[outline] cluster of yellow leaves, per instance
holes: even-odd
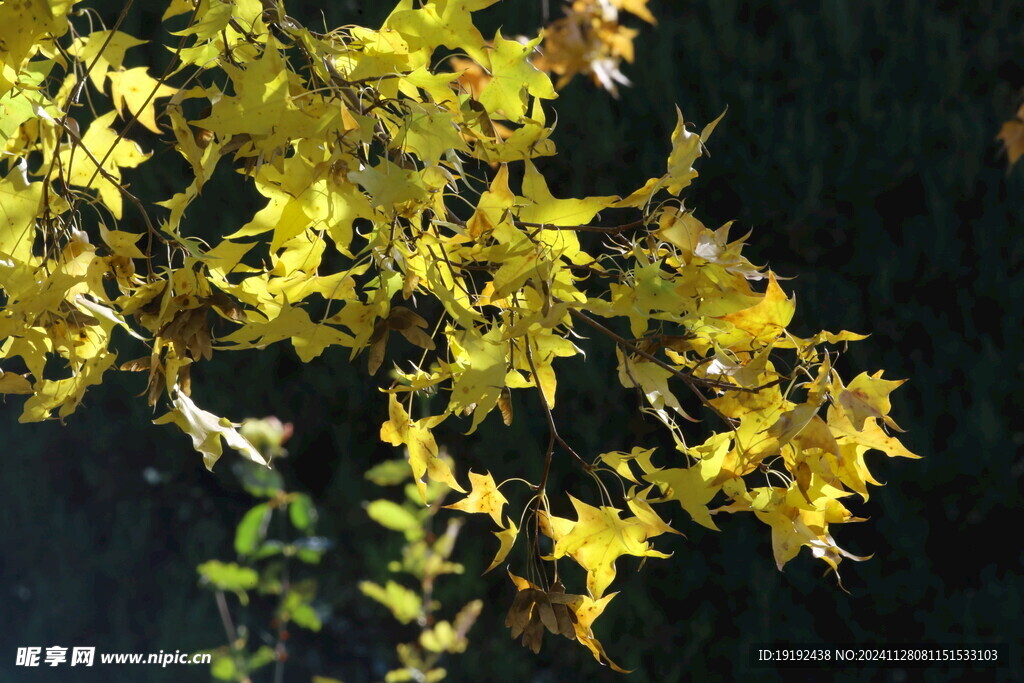
[[[635,58],[634,41],[640,31],[620,24],[620,11],[628,12],[651,24],[657,23],[647,6],[648,0],[576,0],[563,7],[564,16],[552,22],[543,29],[543,41],[530,41],[524,45],[524,50],[530,50],[530,62],[539,70],[558,76],[554,88],[560,90],[577,75],[588,76],[598,86],[617,97],[619,85],[631,86],[631,82],[621,70],[621,62],[633,63]],[[472,58],[454,56],[449,59],[450,65],[460,73],[459,84],[476,97],[492,79],[491,72]],[[507,136],[512,132],[502,126],[498,129]]]
[[[633,42],[639,32],[620,23],[620,11],[628,12],[651,24],[657,23],[647,6],[647,0],[575,0],[564,8],[565,16],[553,22],[545,28],[543,44],[534,62],[535,67],[558,76],[556,88],[561,89],[577,74],[589,76],[596,85],[617,96],[619,84],[627,86],[632,84],[620,69],[622,61],[633,63],[635,58]]]
[[[471,433],[498,408],[504,423],[512,421],[512,393],[519,389],[541,405],[552,430],[543,477],[515,508],[488,472],[470,475],[470,492],[452,508],[491,516],[500,546],[490,568],[503,564],[517,543],[528,550],[532,582],[521,581],[509,625],[535,650],[545,629],[577,640],[610,665],[590,626],[607,604],[620,557],[668,557],[651,540],[674,531],[654,507],[679,505],[699,524],[716,529],[713,513],[750,511],[769,526],[779,568],[805,546],[834,569],[851,554],[836,546],[828,526],[857,520],[840,501],[852,492],[868,497],[867,451],[914,458],[894,437],[888,394],[899,384],[865,373],[844,384],[826,346],[864,338],[846,331],[798,338],[787,332],[796,307],[774,274],[749,262],[729,225],[708,229],[677,198],[691,182],[717,120],[692,133],[679,111],[665,171],[624,196],[556,198],[535,160],[556,153],[542,101],[556,98],[555,86],[535,61],[539,38],[524,43],[478,32],[471,14],[497,0],[403,0],[378,29],[354,26],[319,34],[296,23],[278,1],[174,1],[164,14],[175,56],[165,78],[123,64],[138,39],[113,29],[67,32],[72,3],[0,5],[0,20],[13,31],[0,53],[0,392],[27,395],[22,421],[68,417],[108,371],[145,371],[149,405],[168,408],[156,422],[178,425],[212,469],[224,442],[255,461],[263,460],[231,422],[199,407],[192,399],[191,367],[224,354],[288,341],[305,363],[336,347],[366,356],[369,373],[388,370],[388,419],[380,430],[384,442],[405,447],[416,488],[425,501],[430,480],[464,492],[438,449],[434,431],[466,416]],[[617,348],[615,375],[663,425],[676,451],[656,466],[651,448],[584,459],[557,435],[558,359],[580,355],[582,338],[600,339]],[[605,25],[622,9],[652,22],[644,0],[577,1],[562,32],[552,31],[546,59],[568,54],[559,74],[595,73],[593,54],[628,56],[631,35]],[[622,507],[605,496],[597,507],[570,495],[575,518],[555,515],[545,486],[553,458],[573,455],[604,492],[603,476],[631,485]],[[130,191],[128,179],[152,158],[145,129],[164,135],[192,172],[171,197],[148,206]],[[243,225],[208,225],[202,202],[217,168],[230,167],[263,198]],[[586,595],[565,594],[558,580],[558,561],[573,561],[586,572]],[[725,427],[695,447],[687,441],[699,410]],[[433,70],[439,47],[469,56],[452,71]],[[602,43],[598,52],[578,56],[569,36],[576,29]],[[443,405],[426,416],[412,414],[420,394],[439,395]],[[146,355],[117,363],[120,348],[144,343]],[[110,106],[93,119],[81,105],[87,88],[90,103]],[[625,214],[618,225],[597,224]]]

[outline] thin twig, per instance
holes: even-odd
[[[519,227],[536,228],[549,230],[564,231],[593,232],[609,234],[616,234],[630,230],[642,226],[646,223],[646,219],[642,219],[616,226],[605,227],[586,225],[560,226],[547,223],[538,223],[515,220],[514,224]]]
[[[234,648],[238,638],[237,633],[233,624],[223,591],[219,589],[215,591],[215,596],[221,620],[232,648]]]

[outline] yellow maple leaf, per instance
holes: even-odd
[[[15,165],[5,178],[0,179],[0,253],[21,263],[28,263],[32,257],[32,248],[36,235],[36,220],[42,198],[43,183],[29,183],[25,165]]]
[[[479,474],[469,471],[469,477],[471,484],[471,491],[465,498],[452,504],[447,505],[443,507],[470,513],[482,513],[490,515],[497,525],[502,526],[502,509],[508,502],[498,489],[490,472]]]
[[[75,149],[75,145],[65,145],[59,155],[64,166],[68,183],[83,187],[95,187],[98,191],[100,199],[116,218],[120,218],[122,213],[122,196],[115,184],[121,182],[121,168],[135,168],[150,157],[151,153],[144,153],[137,143],[121,137],[110,127],[117,114],[112,110],[95,119],[81,139],[81,146],[88,150],[88,154]],[[95,164],[104,158],[101,173]]]
[[[475,330],[467,330],[458,335],[456,341],[458,348],[456,355],[462,370],[454,374],[449,410],[456,413],[473,410],[472,424],[468,433],[472,433],[487,414],[496,406],[501,390],[505,385],[507,343],[502,342],[502,330],[496,326],[483,335]]]
[[[408,104],[409,110],[402,120],[402,125],[393,141],[394,146],[407,150],[418,156],[421,161],[428,165],[435,164],[449,151],[467,151],[468,148],[460,133],[453,114],[442,107],[435,105]]]
[[[623,555],[666,558],[670,556],[653,549],[647,539],[662,534],[662,530],[635,517],[620,519],[621,510],[606,506],[593,507],[569,495],[577,514],[576,522],[551,516],[548,528],[552,532],[555,543],[553,554],[554,559],[569,555],[587,571],[587,588],[595,599],[602,597],[616,574],[615,561]]]
[[[66,18],[70,10],[77,0],[22,0],[17,2],[7,2],[0,4],[0,25],[3,37],[0,41],[0,95],[6,94],[19,80],[19,73],[25,60],[40,47],[41,42],[49,42],[43,37],[59,38],[67,32],[70,25]]]
[[[482,193],[477,203],[474,213],[466,223],[467,232],[473,239],[478,239],[484,235],[493,232],[506,216],[506,212],[514,205],[516,198],[509,188],[508,181],[508,164],[501,164],[488,189]]]
[[[681,111],[677,108],[677,125],[672,135],[673,148],[668,160],[668,181],[666,186],[669,192],[677,196],[681,190],[688,186],[697,173],[692,167],[693,163],[702,154],[703,144],[710,136],[714,129],[724,116],[724,112],[720,116],[705,127],[699,136],[686,130],[685,124]]]
[[[166,85],[149,76],[147,67],[138,67],[122,71],[112,71],[109,75],[111,83],[111,95],[119,115],[124,119],[134,114],[139,122],[155,133],[161,132],[155,121],[155,99],[169,97],[177,93],[178,89]]]
[[[874,417],[868,417],[864,421],[861,429],[857,429],[850,420],[842,408],[833,404],[829,407],[827,421],[840,444],[851,442],[884,452],[891,457],[904,457],[916,459],[921,457],[911,452],[897,439],[886,434],[879,425]]]
[[[497,0],[432,0],[419,9],[410,9],[411,3],[401,3],[385,22],[384,27],[399,32],[411,49],[432,51],[440,45],[455,50],[462,50],[479,63],[485,66],[489,64],[484,38],[474,24],[471,13],[494,4]]]
[[[838,400],[853,425],[858,431],[863,429],[864,420],[871,417],[879,418],[889,427],[899,430],[898,426],[888,415],[891,408],[889,394],[907,380],[888,381],[881,378],[884,371],[880,370],[872,377],[863,372],[838,392]]]
[[[644,479],[659,486],[665,500],[676,500],[695,522],[712,530],[719,530],[711,518],[707,505],[721,488],[721,484],[716,482],[729,449],[732,434],[725,432],[711,437],[701,446],[690,450],[691,454],[698,459],[698,463],[686,468],[671,468],[661,469],[645,474]]]
[[[412,421],[405,409],[392,392],[389,396],[389,420],[381,425],[380,436],[381,440],[395,446],[406,445],[408,449],[408,456],[415,483],[423,501],[426,505],[426,485],[423,477],[444,484],[457,491],[466,493],[454,477],[449,466],[438,454],[438,448],[431,429],[443,420],[444,416],[434,416]]]
[[[97,90],[102,92],[108,73],[121,68],[127,50],[133,47],[144,44],[148,41],[138,39],[129,34],[119,31],[98,30],[91,33],[87,36],[76,38],[67,52],[86,65],[93,65],[88,76]]]
[[[505,560],[515,543],[518,533],[518,529],[512,518],[507,518],[508,528],[493,533],[499,539],[499,549],[488,568],[483,572],[486,573],[491,571]]]
[[[268,466],[268,463],[255,447],[237,430],[237,426],[225,418],[217,416],[198,407],[189,397],[179,390],[172,400],[173,410],[154,420],[154,424],[176,424],[180,429],[191,437],[195,449],[203,454],[204,464],[210,471],[222,455],[222,446],[221,439],[244,456],[260,465]]]
[[[745,345],[755,340],[761,342],[772,341],[781,334],[792,319],[795,312],[796,304],[795,296],[788,299],[777,281],[773,273],[769,273],[769,282],[765,294],[757,304],[749,308],[722,316],[718,319],[731,323],[735,329],[719,336],[717,340],[722,346],[732,347],[738,345]]]
[[[548,76],[533,65],[529,58],[541,38],[537,38],[524,44],[517,41],[503,39],[499,29],[493,42],[494,46],[489,58],[491,79],[480,94],[479,101],[492,113],[500,112],[507,118],[516,122],[525,115],[529,94],[541,99],[555,99],[557,95]]]
[[[5,372],[0,369],[0,393],[7,394],[33,394],[33,389],[31,383],[25,375],[21,375],[13,372]]]
[[[41,421],[50,418],[52,410],[58,410],[58,417],[62,419],[73,413],[80,404],[88,387],[102,382],[102,375],[113,365],[117,355],[101,350],[88,360],[69,378],[54,380],[43,379],[39,374],[34,373],[37,379],[33,387],[33,395],[28,398],[19,419],[21,423]]]
[[[524,202],[517,212],[520,219],[527,222],[555,226],[570,226],[587,224],[602,210],[612,205],[619,198],[615,196],[587,197],[583,199],[557,199],[552,195],[544,178],[531,161],[526,160],[522,189]],[[570,231],[557,231],[563,233],[574,234]]]
[[[618,593],[611,593],[597,599],[593,599],[587,596],[583,596],[579,603],[573,606],[573,611],[575,618],[573,625],[577,640],[589,650],[597,661],[606,664],[613,670],[619,673],[630,673],[631,671],[622,668],[609,658],[602,645],[594,635],[592,627],[593,623],[603,612],[609,603]]]
[[[260,59],[248,62],[245,70],[227,63],[222,67],[232,79],[236,93],[235,97],[223,97],[214,104],[208,117],[193,123],[221,135],[268,135],[280,126],[288,114],[298,111],[289,95],[288,86],[288,71],[274,38],[269,36]]]

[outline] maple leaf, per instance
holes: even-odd
[[[149,76],[146,66],[122,71],[113,71],[109,73],[111,84],[111,94],[118,114],[123,118],[128,118],[125,113],[134,114],[139,122],[155,133],[161,132],[155,121],[155,99],[169,97],[177,93],[178,89],[166,85]]]
[[[221,135],[268,135],[278,128],[289,114],[298,110],[292,103],[288,90],[289,74],[274,38],[269,36],[262,55],[258,60],[249,62],[245,70],[227,63],[223,67],[234,84],[236,96],[222,98],[215,103],[208,117],[193,123]]]
[[[29,183],[25,167],[18,165],[11,169],[7,176],[0,180],[0,254],[25,264],[31,260],[35,231],[36,217],[40,209],[43,183]]]
[[[587,572],[587,588],[595,599],[602,597],[616,575],[615,560],[623,555],[666,558],[670,556],[650,548],[647,539],[664,533],[661,529],[636,517],[620,519],[621,511],[608,506],[595,507],[578,500],[570,494],[569,497],[577,513],[576,522],[551,516],[549,526],[555,545],[552,555],[555,559],[571,555]]]
[[[907,380],[889,381],[881,379],[883,371],[879,370],[874,376],[870,376],[866,373],[861,373],[844,388],[839,391],[838,400],[852,424],[858,431],[862,430],[864,422],[867,418],[880,418],[889,427],[899,430],[895,422],[888,416],[891,406],[888,395]]]
[[[766,292],[757,304],[749,308],[722,316],[721,320],[732,324],[734,331],[724,333],[718,337],[719,343],[725,346],[737,346],[751,343],[755,340],[761,342],[774,341],[792,320],[796,306],[795,297],[787,298],[777,281],[773,273],[769,273],[769,282]]]
[[[488,573],[504,561],[513,547],[518,535],[518,529],[512,518],[507,518],[507,528],[502,529],[501,531],[493,532],[499,541],[499,549],[495,555],[491,563],[483,573]]]
[[[472,424],[468,433],[472,433],[483,419],[496,405],[505,380],[505,360],[507,345],[502,342],[501,328],[495,327],[482,335],[474,330],[466,330],[458,336],[457,343],[461,351],[457,353],[462,370],[454,374],[449,410],[456,413],[471,410],[473,414]]]
[[[66,17],[77,0],[22,0],[18,2],[6,2],[0,5],[0,27],[3,27],[3,39],[0,43],[0,96],[9,91],[19,79],[18,74],[24,63],[40,46],[40,41],[49,42],[64,35],[68,31],[69,25]]]
[[[101,200],[115,218],[120,218],[122,211],[122,196],[115,183],[121,183],[121,168],[135,168],[152,155],[143,152],[137,143],[119,136],[110,126],[116,117],[116,112],[112,110],[96,118],[81,139],[81,146],[89,151],[75,153],[75,145],[65,145],[59,155],[60,161],[66,167],[67,183],[83,187],[96,187]],[[96,164],[102,160],[101,170]]]
[[[673,468],[661,469],[643,475],[645,480],[660,487],[665,500],[676,500],[696,523],[713,530],[719,530],[711,518],[707,505],[721,488],[721,484],[715,484],[730,446],[730,436],[727,432],[712,436],[702,446],[689,450],[691,454],[698,459],[698,463],[686,468]]]
[[[515,40],[507,40],[503,38],[499,29],[493,42],[494,47],[489,59],[491,79],[480,94],[479,101],[491,112],[499,112],[512,121],[517,121],[525,115],[529,94],[541,99],[553,99],[557,96],[547,75],[540,71],[530,62],[529,58],[533,50],[540,41],[540,37],[523,44]]]
[[[468,147],[460,134],[454,114],[440,107],[433,107],[412,105],[410,113],[403,119],[404,125],[394,140],[394,144],[414,153],[426,164],[436,164],[448,151],[467,151]]]
[[[88,75],[94,86],[99,91],[103,91],[104,85],[110,72],[119,70],[122,66],[125,55],[128,49],[149,42],[120,31],[97,30],[87,36],[76,38],[68,50],[70,54],[86,64],[93,65]]]
[[[172,399],[173,410],[154,420],[154,424],[174,424],[191,437],[195,449],[203,454],[204,464],[211,471],[222,454],[222,437],[229,446],[257,464],[268,466],[269,464],[259,452],[236,428],[237,426],[225,418],[219,417],[198,407],[185,393],[179,390]]]
[[[574,605],[573,612],[575,619],[573,623],[576,639],[590,651],[598,662],[606,664],[613,670],[619,673],[631,673],[631,671],[622,668],[609,658],[602,645],[593,634],[592,623],[601,615],[609,603],[618,593],[611,593],[596,599],[586,596],[582,596],[578,604]]]
[[[582,199],[557,199],[552,195],[544,178],[531,161],[526,160],[522,189],[524,202],[517,210],[520,219],[527,222],[557,226],[569,226],[587,224],[602,210],[613,204],[619,198],[615,196],[589,197]],[[572,234],[571,231],[557,231],[562,234]]]
[[[265,323],[252,321],[220,341],[232,343],[234,349],[259,348],[286,338],[290,340],[301,360],[305,363],[318,356],[330,345],[352,346],[354,343],[352,337],[326,324],[311,322],[307,312],[300,308],[285,306],[277,317]]]
[[[401,3],[385,22],[385,27],[400,33],[413,50],[423,49],[432,52],[438,45],[457,50],[461,49],[480,64],[488,65],[488,58],[484,48],[485,40],[474,24],[471,13],[494,4],[497,0],[432,0],[419,9],[409,9],[410,3]]]
[[[21,375],[11,372],[5,372],[0,369],[0,393],[7,394],[32,394],[34,391],[31,383],[25,375]]]
[[[470,513],[484,513],[489,515],[498,526],[502,526],[502,509],[508,502],[498,489],[490,472],[481,475],[470,471],[469,476],[471,484],[471,490],[467,497],[455,503],[443,507]]]
[[[412,421],[405,409],[398,401],[394,394],[389,394],[389,420],[381,426],[380,439],[395,446],[406,444],[408,448],[408,456],[415,483],[423,501],[426,505],[426,491],[425,476],[460,492],[466,493],[454,477],[449,466],[438,454],[438,447],[430,430],[444,419],[444,416],[434,416]]]

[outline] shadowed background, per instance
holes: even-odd
[[[885,485],[852,509],[870,522],[834,528],[838,544],[872,561],[842,564],[845,594],[805,551],[780,574],[772,561],[769,529],[747,515],[718,520],[723,533],[708,532],[673,513],[686,538],[656,543],[675,557],[651,561],[637,574],[635,557],[619,560],[619,595],[598,623],[598,635],[614,660],[637,671],[629,681],[782,676],[778,670],[748,668],[745,649],[755,643],[855,645],[1004,643],[1012,646],[1013,667],[996,670],[1001,678],[1021,678],[1022,549],[1016,533],[1021,519],[1022,337],[1024,166],[1009,172],[994,134],[1016,109],[1024,79],[1024,4],[1000,2],[652,2],[659,26],[640,26],[636,63],[623,69],[635,84],[615,100],[578,78],[556,99],[558,156],[540,163],[557,197],[625,193],[662,171],[677,106],[699,128],[729,107],[685,201],[710,228],[735,219],[734,236],[753,230],[745,255],[793,279],[782,284],[798,297],[795,333],[845,329],[873,333],[844,356],[844,376],[885,368],[887,378],[912,378],[893,395],[893,413],[918,461],[869,456],[868,466]],[[252,503],[223,465],[209,475],[183,435],[151,424],[140,377],[112,378],[91,393],[68,424],[17,425],[20,398],[0,406],[4,467],[0,488],[1,680],[67,679],[68,672],[12,670],[15,646],[90,645],[112,652],[189,651],[217,647],[226,641],[212,596],[198,587],[195,566],[206,559],[233,560],[231,534]],[[293,489],[311,492],[322,511],[320,532],[337,542],[320,573],[325,626],[318,635],[296,630],[285,680],[307,680],[315,673],[352,681],[379,680],[394,664],[393,645],[416,637],[355,588],[361,578],[383,582],[400,545],[369,521],[359,503],[382,493],[362,480],[362,471],[396,453],[377,439],[387,406],[359,362],[354,368],[340,349],[304,367],[287,348],[231,355],[194,375],[202,406],[233,418],[274,414],[296,426],[283,471]],[[441,578],[438,595],[448,615],[472,597],[486,600],[466,653],[445,661],[452,680],[616,679],[576,645],[548,636],[538,657],[511,641],[502,623],[513,587],[499,572],[480,578],[495,545],[486,519],[471,519],[460,537],[454,559],[467,564],[465,576]],[[649,426],[637,416],[635,396],[614,382],[608,352],[562,362],[557,416],[562,435],[587,455],[647,443]],[[466,469],[538,472],[548,433],[538,406],[517,396],[515,424],[506,430],[493,415],[472,438],[451,431],[446,442],[464,476]],[[542,23],[540,3],[508,3],[478,14],[484,34],[529,32]],[[223,196],[209,214],[189,218],[238,226],[257,208],[244,197]],[[326,25],[379,23],[383,10],[325,2]],[[207,680],[206,668],[139,668],[124,675],[141,680]],[[154,36],[160,11],[139,4],[122,29],[144,38]],[[165,199],[172,178],[139,178],[133,186]],[[560,482],[583,496],[593,493],[567,463]],[[293,3],[288,10],[309,25],[320,24],[313,3]],[[130,67],[163,49],[150,45],[128,54]],[[77,680],[110,680],[113,669],[98,667]],[[109,21],[121,4],[102,2]],[[932,668],[926,675],[947,681],[950,673]],[[850,679],[871,675],[849,668]]]

